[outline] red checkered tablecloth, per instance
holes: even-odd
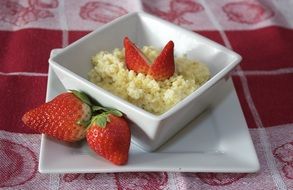
[[[133,189],[218,189],[264,189],[268,190],[281,189],[293,189],[293,0],[287,0],[138,0],[26,0],[0,0],[0,153],[0,189]],[[159,172],[89,174],[40,174],[37,169],[40,144],[40,135],[25,127],[21,121],[21,117],[25,111],[43,103],[45,99],[48,71],[48,60],[51,49],[64,47],[93,30],[120,16],[135,11],[145,11],[177,24],[188,29],[199,33],[237,52],[243,56],[243,61],[232,74],[233,81],[262,167],[258,173],[246,174]]]

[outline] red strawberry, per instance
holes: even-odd
[[[124,39],[125,55],[125,59],[126,65],[128,69],[133,70],[138,73],[142,73],[147,74],[149,69],[149,62],[150,62],[147,58],[140,50],[140,49],[136,47],[134,43],[132,43],[126,36]]]
[[[69,142],[73,142],[78,141],[85,138],[86,128],[86,123],[90,122],[91,115],[92,113],[89,100],[87,96],[81,92],[75,91],[71,91],[59,95],[51,101],[29,111],[22,116],[22,121],[29,127],[37,131],[38,132],[46,134],[60,140]]]
[[[156,80],[163,80],[167,79],[173,75],[175,71],[174,56],[174,45],[173,41],[169,41],[160,54],[155,60],[153,64],[150,64],[150,62],[142,52],[136,47],[134,43],[132,43],[126,36],[124,40],[125,54],[125,61],[127,68],[134,71],[138,73],[142,73],[150,75]]]
[[[127,163],[128,159],[128,155],[130,144],[131,135],[130,130],[126,121],[121,114],[114,113],[110,111],[111,112],[105,112],[93,117],[92,121],[88,129],[86,136],[87,142],[90,148],[98,154],[117,165],[122,165]]]
[[[148,72],[148,74],[152,76],[155,80],[164,80],[170,77],[174,74],[175,70],[174,59],[174,55],[173,48],[174,50],[174,45],[173,41],[169,41],[164,48],[160,54],[155,60],[153,64],[151,66]]]

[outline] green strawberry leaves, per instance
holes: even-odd
[[[93,106],[92,109],[94,111],[108,111],[104,109],[107,109],[101,106]]]
[[[116,115],[114,116],[121,117],[123,114],[118,110],[113,108],[109,108],[100,106],[93,106],[92,109],[94,111],[101,111],[106,113]]]
[[[91,126],[94,124],[98,125],[98,126],[103,128],[106,127],[107,121],[109,120],[106,114],[99,114],[101,115],[97,115],[93,117],[90,125]]]
[[[92,104],[90,100],[86,94],[82,92],[75,90],[70,90],[70,92],[71,92],[83,102],[89,105],[90,107]]]
[[[85,127],[89,127],[93,125],[94,123],[103,128],[106,127],[107,122],[110,122],[108,115],[111,114],[118,117],[122,117],[124,115],[118,110],[113,108],[105,107],[101,106],[98,102],[93,102],[97,105],[93,105],[92,102],[88,96],[83,92],[82,92],[75,90],[70,90],[71,94],[72,93],[83,102],[90,106],[92,111],[92,116],[90,120],[84,121],[86,120],[81,120],[77,121],[77,124]]]
[[[123,115],[119,110],[113,109],[114,110],[111,110],[108,112],[118,117],[124,116]]]
[[[111,114],[115,116],[120,117],[124,115],[118,110],[113,108],[104,107],[100,106],[93,106],[92,108],[93,112],[97,112],[97,114],[92,118],[90,126],[93,124],[95,124],[102,128],[106,127],[108,121],[110,123],[109,114]]]

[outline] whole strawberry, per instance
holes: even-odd
[[[72,91],[70,92],[62,93],[56,97],[51,101],[44,104],[36,108],[29,111],[23,115],[22,120],[26,126],[39,132],[63,141],[69,142],[73,142],[78,141],[85,138],[87,125],[90,121],[92,113],[90,105],[91,105],[90,101],[86,95],[80,92],[76,91]]]
[[[117,165],[122,165],[127,163],[130,144],[131,135],[130,130],[128,124],[124,118],[123,118],[121,113],[117,111],[113,111],[109,110],[93,117],[90,125],[87,132],[86,136],[87,142],[90,148],[98,154],[108,160]]]
[[[141,73],[152,76],[155,80],[164,80],[169,78],[173,75],[175,71],[174,52],[174,45],[173,41],[169,41],[165,46],[159,55],[154,61],[152,64],[147,57],[141,52],[139,48],[136,47],[134,43],[130,41],[128,37],[125,37],[124,39],[125,57],[125,61],[127,68],[136,72],[137,73]]]

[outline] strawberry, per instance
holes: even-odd
[[[150,63],[150,62],[145,55],[141,52],[139,48],[136,47],[134,43],[133,43],[126,37],[124,38],[125,56],[125,61],[127,68],[136,72],[137,73],[143,73],[147,75],[151,75],[155,80],[163,80],[167,79],[173,75],[175,71],[174,56],[174,45],[173,41],[169,41],[155,60],[153,64]]]
[[[80,92],[76,91],[72,91],[70,92],[62,93],[56,97],[51,101],[44,104],[27,112],[23,115],[22,120],[24,124],[40,133],[43,133],[60,140],[69,142],[73,142],[78,141],[85,138],[87,122],[89,124],[92,113],[90,105],[91,105],[90,101],[86,95]]]
[[[134,43],[133,43],[126,37],[124,38],[125,56],[125,60],[127,68],[134,71],[138,73],[142,73],[147,74],[149,69],[149,64],[150,62],[146,56],[140,51],[140,49],[136,47]]]
[[[174,56],[174,51],[173,53],[174,45],[173,41],[169,41],[159,55],[154,61],[154,62],[151,66],[148,72],[148,74],[152,76],[155,80],[163,80],[167,79],[173,75],[175,71]]]
[[[128,124],[119,111],[114,111],[110,110],[112,111],[107,111],[93,117],[91,123],[88,128],[86,136],[87,142],[90,148],[95,152],[113,163],[117,165],[122,165],[127,163],[128,159],[128,155],[130,144],[131,135],[130,130]]]

